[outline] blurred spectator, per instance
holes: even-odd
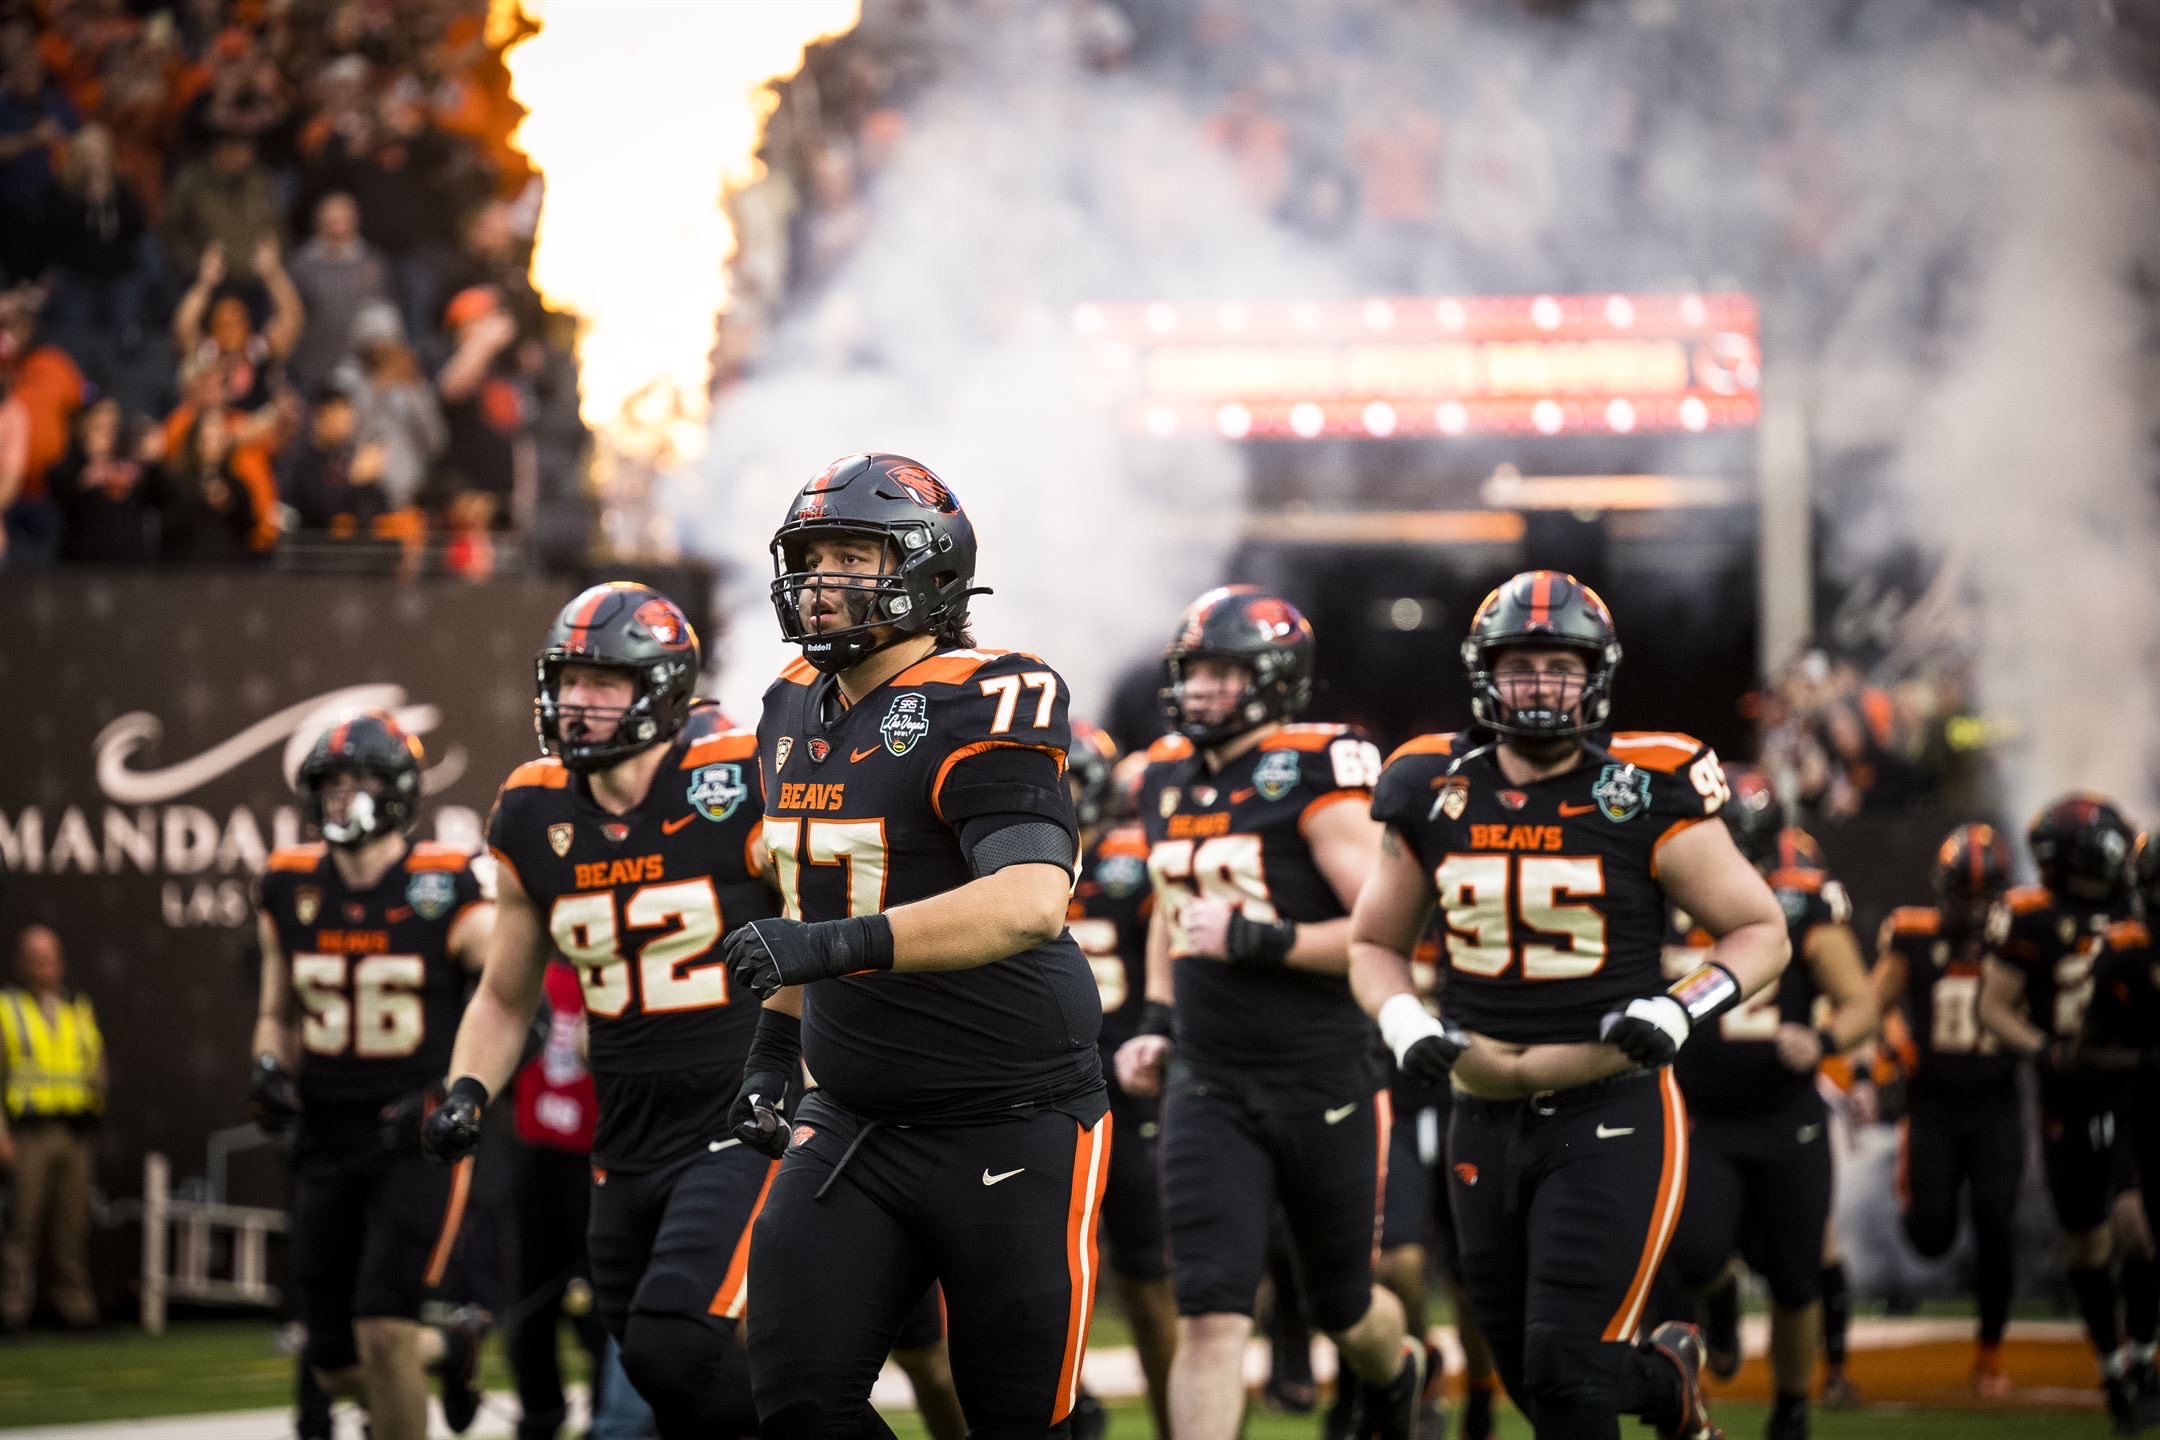
[[[284,82],[276,64],[247,31],[236,27],[220,31],[209,46],[210,74],[208,86],[190,104],[185,117],[185,134],[194,148],[214,148],[223,142],[237,140],[259,145],[278,131],[289,115]],[[246,248],[236,248],[235,254],[247,253]]]
[[[34,924],[19,935],[16,958],[18,985],[0,991],[0,1083],[4,1083],[4,1114],[0,1114],[0,1167],[12,1172],[12,1198],[4,1237],[0,1237],[0,1332],[20,1332],[32,1317],[40,1260],[49,1261],[52,1282],[50,1297],[63,1322],[74,1329],[94,1326],[98,1317],[89,1268],[93,1132],[106,1100],[108,1073],[102,1038],[89,997],[65,990],[62,948],[55,932]]]
[[[196,273],[213,245],[221,252],[225,266],[237,283],[255,279],[254,265],[266,241],[272,248],[282,243],[283,227],[272,175],[257,159],[255,143],[242,135],[219,138],[204,158],[190,163],[179,171],[167,196],[161,229],[170,264],[175,274]]]
[[[80,348],[101,346],[108,337],[124,352],[133,352],[142,342],[147,279],[146,222],[142,204],[116,170],[112,133],[100,124],[89,124],[72,139],[48,216],[48,244],[53,286],[45,317],[52,329]]]
[[[222,244],[214,241],[201,257],[194,284],[183,297],[173,319],[173,338],[188,373],[213,372],[218,376],[217,395],[224,406],[257,415],[271,405],[283,383],[283,365],[301,336],[305,317],[299,294],[280,264],[275,240],[265,237],[258,241],[253,264],[273,304],[270,321],[257,331],[246,301],[234,291],[218,292],[226,270]]]
[[[525,419],[525,399],[515,379],[514,345],[518,337],[516,321],[502,309],[499,296],[490,288],[476,287],[455,296],[444,314],[455,348],[436,378],[450,435],[446,459],[463,487],[491,497],[495,514],[501,514],[516,486],[517,452]]]
[[[543,319],[543,306],[529,279],[530,236],[520,233],[512,205],[496,200],[474,208],[465,218],[460,237],[460,247],[437,298],[444,308],[459,293],[478,287],[492,288],[522,333],[536,333]],[[440,315],[429,316],[431,329]]]
[[[29,446],[29,417],[27,408],[13,391],[5,370],[0,368],[0,519],[11,523],[0,525],[0,564],[8,561],[9,539],[14,507],[24,484]]]
[[[450,434],[433,389],[429,386],[410,347],[391,337],[369,341],[361,353],[362,378],[354,393],[354,427],[356,444],[373,447],[381,454],[381,486],[392,509],[403,509],[418,502],[434,462],[445,450]]]
[[[386,500],[382,486],[383,456],[380,446],[355,444],[353,397],[342,388],[327,386],[315,391],[306,435],[296,448],[283,491],[303,528],[328,531],[342,538],[364,533],[393,507]]]
[[[11,559],[18,564],[50,561],[57,552],[59,516],[45,485],[46,473],[70,445],[73,416],[85,399],[86,383],[71,356],[37,332],[39,292],[25,288],[0,296],[0,373],[8,374],[11,397],[21,403],[23,454],[13,499],[4,512]]]
[[[167,563],[183,565],[230,565],[246,562],[260,554],[257,538],[274,485],[266,459],[255,449],[237,444],[225,412],[210,406],[196,415],[167,467],[170,485],[161,540],[161,556]]]
[[[294,254],[289,273],[303,308],[304,324],[290,363],[293,380],[304,391],[310,391],[328,379],[333,369],[351,354],[354,323],[366,305],[389,298],[391,289],[387,263],[361,235],[360,213],[352,197],[338,191],[325,196],[316,206],[313,236]]]
[[[393,86],[380,100],[373,114],[357,109],[340,116],[314,164],[310,179],[312,192],[338,191],[355,199],[366,239],[387,259],[408,334],[426,333],[436,318],[433,311],[441,254],[447,244],[450,197],[445,194],[451,142],[431,125],[416,84],[406,81]]]
[[[75,110],[48,82],[45,69],[34,48],[7,57],[0,68],[0,278],[31,280],[44,269],[46,224],[52,186],[52,154],[79,122]]]
[[[49,474],[49,484],[62,515],[60,558],[72,562],[139,565],[151,563],[157,555],[157,503],[160,497],[162,440],[156,428],[141,425],[132,448],[125,443],[122,409],[118,401],[109,397],[93,402],[77,416],[74,445]]]

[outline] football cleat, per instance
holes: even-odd
[[[1701,1373],[1705,1363],[1705,1347],[1696,1326],[1676,1321],[1659,1325],[1646,1343],[1648,1350],[1669,1360],[1679,1373],[1679,1405],[1677,1415],[1671,1427],[1659,1429],[1660,1440],[1723,1440],[1724,1433],[1709,1416],[1701,1382]]]

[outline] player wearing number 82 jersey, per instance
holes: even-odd
[[[1728,797],[1717,757],[1690,736],[1605,730],[1619,644],[1603,601],[1573,577],[1537,570],[1514,577],[1481,604],[1463,647],[1477,729],[1411,741],[1389,761],[1374,792],[1373,815],[1387,826],[1380,861],[1353,914],[1352,983],[1407,1073],[1454,1073],[1449,1175],[1463,1275],[1507,1388],[1542,1437],[1617,1437],[1619,1414],[1640,1414],[1666,1436],[1711,1437],[1698,1382],[1702,1343],[1690,1325],[1660,1325],[1645,1349],[1633,1345],[1649,1290],[1681,1210],[1687,1163],[1687,1117],[1667,1064],[1692,1033],[1777,977],[1790,955],[1784,918],[1774,897],[1713,817]],[[1668,903],[1678,903],[1716,938],[1704,965],[1668,988],[1659,965]],[[1412,989],[1408,957],[1436,907],[1442,927],[1445,1021],[1429,1015]]]

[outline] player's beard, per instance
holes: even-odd
[[[870,623],[879,618],[872,613],[879,593],[876,589],[842,580],[836,580],[826,583],[807,582],[799,589],[797,613],[805,633],[813,636],[824,635]],[[821,613],[813,606],[829,606],[831,610]]]

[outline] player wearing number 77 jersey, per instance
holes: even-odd
[[[1452,1071],[1456,1097],[1448,1146],[1461,1271],[1507,1387],[1543,1440],[1614,1440],[1620,1414],[1638,1414],[1669,1438],[1716,1436],[1699,1389],[1702,1343],[1691,1325],[1660,1325],[1641,1349],[1633,1344],[1649,1290],[1680,1213],[1687,1169],[1687,1117],[1668,1064],[1693,1032],[1778,977],[1791,951],[1780,905],[1714,816],[1729,793],[1715,754],[1688,736],[1607,731],[1610,683],[1622,653],[1605,603],[1572,576],[1537,570],[1515,576],[1481,603],[1461,652],[1471,679],[1473,730],[1412,740],[1390,760],[1375,791],[1372,814],[1386,825],[1380,861],[1353,914],[1352,981],[1406,1073],[1425,1080]],[[1715,939],[1701,966],[1667,987],[1660,961],[1668,903],[1680,905]],[[1437,904],[1442,928],[1446,1021],[1434,1019],[1413,992],[1408,959]]]
[[[700,657],[696,636],[676,604],[645,586],[616,582],[587,589],[560,612],[537,659],[536,722],[544,757],[520,767],[504,782],[488,827],[497,861],[500,915],[486,969],[457,1037],[449,1099],[425,1132],[438,1151],[455,1154],[477,1140],[479,1109],[511,1079],[551,954],[559,952],[580,975],[598,1103],[589,1244],[596,1308],[665,1439],[753,1434],[756,1424],[741,1328],[749,1228],[775,1167],[730,1135],[727,1113],[757,1021],[758,1001],[731,986],[720,948],[726,931],[779,909],[759,874],[762,797],[749,733],[686,734]]]
[[[1151,748],[1139,799],[1157,905],[1148,937],[1147,1007],[1137,1034],[1118,1053],[1119,1082],[1134,1095],[1162,1094],[1162,1185],[1180,1330],[1170,1383],[1172,1431],[1183,1440],[1231,1440],[1245,1399],[1241,1363],[1266,1254],[1271,1212],[1280,1206],[1305,1279],[1312,1322],[1332,1336],[1356,1380],[1358,1433],[1409,1440],[1422,1382],[1423,1347],[1405,1344],[1403,1307],[1372,1276],[1391,1122],[1384,1059],[1346,981],[1348,912],[1372,864],[1378,836],[1366,812],[1380,756],[1362,733],[1339,725],[1292,724],[1311,698],[1315,643],[1307,620],[1284,599],[1246,585],[1204,593],[1185,610],[1166,652],[1165,715],[1177,731]]]

